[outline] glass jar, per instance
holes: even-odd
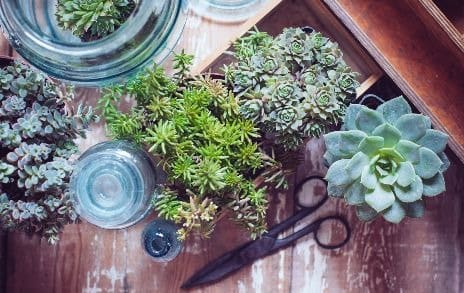
[[[100,86],[107,83],[120,82],[152,62],[160,63],[167,57],[177,43],[183,29],[186,18],[186,0],[138,0],[133,13],[121,27],[109,35],[96,41],[84,42],[70,32],[59,28],[55,17],[57,0],[1,0],[0,5],[0,23],[6,36],[16,51],[31,64],[53,77],[80,85],[93,86]]]
[[[97,226],[108,229],[119,229],[128,227],[143,219],[149,212],[151,208],[151,202],[156,193],[157,184],[163,182],[164,176],[161,170],[157,169],[147,153],[130,142],[122,141],[111,141],[98,144],[89,149],[79,158],[70,182],[71,193],[75,202],[77,213],[84,219]]]
[[[257,8],[265,1],[263,0],[190,0],[191,5],[192,9],[199,15],[212,19],[218,22],[239,22],[244,21],[255,14],[257,12]]]
[[[161,262],[168,262],[174,259],[181,251],[183,246],[181,241],[178,239],[177,234],[178,227],[173,222],[161,219],[156,219],[147,225],[142,234],[142,248],[151,256],[154,261]]]

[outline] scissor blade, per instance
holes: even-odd
[[[258,258],[262,257],[268,253],[275,242],[275,238],[269,238],[265,237],[263,238],[249,242],[234,250],[225,254],[201,269],[196,273],[180,287],[184,289],[187,289],[206,284],[215,282],[226,277],[242,268]]]

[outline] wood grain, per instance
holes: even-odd
[[[426,27],[435,34],[438,39],[450,49],[461,62],[464,62],[464,37],[462,33],[464,31],[464,27],[461,27],[461,32],[457,26],[462,21],[464,21],[464,5],[458,1],[453,0],[449,1],[417,0],[407,0],[408,4],[412,7],[415,13],[419,16]],[[463,19],[454,19],[454,24],[452,21],[438,5],[439,2],[445,8],[447,13],[458,16]],[[462,15],[459,14],[462,10]]]
[[[464,161],[464,128],[461,124],[461,118],[464,113],[464,106],[462,102],[464,90],[464,63],[459,62],[451,51],[438,40],[423,24],[410,6],[404,1],[379,0],[375,1],[361,0],[324,0],[375,59],[379,64],[415,105],[422,112],[430,116],[435,127],[449,134],[450,138],[450,146],[460,159]]]

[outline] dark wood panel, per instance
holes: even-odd
[[[460,159],[464,161],[464,127],[462,127],[462,118],[464,114],[464,64],[458,61],[453,53],[437,39],[423,24],[410,6],[404,1],[379,0],[375,1],[363,0],[324,0],[352,32],[386,72],[401,89],[420,111],[430,116],[435,127],[446,132],[450,135],[450,146]]]

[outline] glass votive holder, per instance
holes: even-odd
[[[183,246],[181,241],[178,239],[177,234],[178,227],[173,222],[161,219],[156,219],[147,225],[142,234],[142,248],[151,256],[154,261],[161,262],[167,262],[173,260],[181,251]]]
[[[185,24],[187,12],[187,0],[137,0],[134,11],[118,29],[102,39],[86,42],[75,36],[69,31],[62,30],[59,26],[55,15],[57,10],[57,0],[1,0],[0,5],[0,24],[11,45],[23,58],[36,67],[53,77],[76,84],[88,86],[99,86],[109,83],[116,83],[124,80],[152,62],[161,63],[169,54],[177,43]]]
[[[190,5],[193,11],[199,15],[213,20],[217,22],[240,22],[244,21],[252,16],[257,12],[257,8],[265,1],[263,0],[190,0]]]
[[[156,193],[157,184],[163,180],[163,172],[157,169],[148,154],[140,148],[129,142],[123,141],[102,142],[92,147],[81,156],[78,161],[70,182],[70,187],[76,207],[76,212],[85,220],[99,227],[109,229],[119,229],[128,227],[142,220],[151,211],[151,202]]]

